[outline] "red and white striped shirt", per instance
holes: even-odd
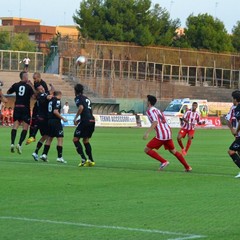
[[[156,138],[160,140],[167,140],[172,139],[172,134],[171,129],[166,120],[164,115],[160,110],[155,107],[150,107],[152,108],[148,109],[146,113],[151,123],[155,121],[159,122],[155,128],[156,134]]]
[[[234,110],[236,107],[234,104],[230,109],[228,113],[225,117],[226,120],[230,122],[233,128],[236,128],[236,119],[234,114]]]
[[[183,118],[188,121],[187,122],[183,121],[183,124],[182,129],[190,130],[194,130],[195,126],[200,120],[200,116],[199,112],[195,111],[194,113],[192,110],[188,110],[184,115]]]

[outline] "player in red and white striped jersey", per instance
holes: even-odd
[[[230,129],[231,130],[233,129],[231,128],[236,128],[236,119],[234,115],[234,110],[236,107],[234,104],[230,109],[228,113],[225,117],[225,118],[227,121],[227,125]]]
[[[177,139],[178,143],[182,150],[182,154],[185,155],[186,155],[189,149],[193,139],[195,131],[195,125],[198,124],[204,124],[205,122],[206,121],[201,122],[200,119],[200,114],[201,113],[197,112],[198,103],[197,102],[193,102],[192,104],[192,108],[185,113],[182,119],[183,120],[183,124],[178,134]],[[185,150],[182,142],[182,138],[185,138],[186,135],[188,135],[188,139]]]
[[[147,101],[148,108],[146,113],[151,123],[150,127],[146,132],[142,138],[146,140],[148,138],[149,134],[152,130],[156,130],[156,135],[146,146],[144,150],[146,154],[150,156],[155,159],[161,163],[159,170],[161,170],[165,167],[168,166],[169,162],[161,156],[155,151],[152,149],[159,149],[162,145],[166,148],[165,149],[172,153],[182,164],[187,172],[192,170],[193,169],[189,166],[184,158],[181,153],[176,150],[172,139],[172,134],[171,129],[167,122],[166,121],[165,117],[161,111],[155,107],[154,106],[157,100],[155,96],[149,95],[147,96],[148,102]]]
[[[158,124],[157,125],[155,128],[156,134],[156,138],[160,140],[168,140],[172,138],[172,134],[170,126],[167,123],[165,117],[162,112],[158,109],[154,107],[150,107],[152,108],[148,109],[146,113],[151,123],[155,121],[157,121]]]

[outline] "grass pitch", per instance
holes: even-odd
[[[190,173],[185,173],[182,165],[171,155],[162,148],[158,151],[170,161],[170,165],[161,172],[157,171],[159,163],[144,154],[143,150],[147,141],[142,140],[145,129],[113,128],[97,128],[91,141],[96,166],[92,168],[81,168],[77,167],[80,160],[72,143],[73,128],[65,128],[64,148],[63,153],[64,159],[68,161],[67,165],[56,163],[56,140],[50,150],[48,163],[34,161],[31,155],[35,147],[35,143],[23,147],[23,155],[10,153],[10,128],[1,128],[0,156],[0,239],[7,240],[15,239],[20,240],[76,240],[82,239],[91,240],[127,240],[142,240],[169,239],[173,240],[196,239],[209,239],[214,240],[239,239],[240,206],[238,202],[240,195],[239,187],[240,179],[234,179],[239,170],[228,156],[227,151],[233,139],[228,130],[197,130],[192,145],[186,158],[194,170]],[[175,145],[179,149],[176,139],[178,130],[174,129],[173,133]]]

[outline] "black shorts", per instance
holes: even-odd
[[[41,136],[47,135],[49,134],[48,125],[48,120],[43,118],[37,118],[37,126],[40,132]]]
[[[17,121],[22,122],[22,121],[28,124],[30,124],[31,117],[30,114],[30,109],[25,107],[15,107],[14,110],[13,116],[14,122]]]
[[[236,138],[236,139],[231,145],[229,148],[229,150],[236,151],[240,151],[240,138]]]
[[[48,122],[48,136],[52,137],[61,138],[59,137],[64,137],[63,129],[60,119],[59,120],[57,119],[49,119]]]
[[[31,121],[30,125],[31,123],[31,127],[37,127],[38,123],[36,122],[38,121],[37,118],[37,105],[35,104],[32,111]]]
[[[36,104],[35,103],[32,111],[32,119],[34,119],[38,116],[37,115],[38,108]]]
[[[95,122],[87,122],[89,123],[80,122],[76,128],[74,133],[74,137],[81,138],[91,138],[93,133],[95,129]]]

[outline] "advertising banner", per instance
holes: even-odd
[[[147,116],[145,115],[141,115],[139,116],[140,122],[140,126],[142,127],[146,127],[147,128],[151,126],[151,124]]]
[[[74,122],[73,122],[75,115],[76,114],[60,114],[69,121],[65,122],[61,121],[63,126],[65,127],[66,126],[74,126]]]
[[[220,117],[208,117],[204,118],[201,118],[201,121],[205,121],[205,124],[201,125],[196,125],[199,127],[208,128],[212,127],[213,128],[218,127],[222,127],[222,126],[221,122]]]
[[[171,128],[180,128],[180,121],[179,117],[173,116],[165,116],[166,119],[168,124],[169,124]],[[139,118],[140,116],[141,127],[145,127],[147,128],[151,126],[151,124],[147,116],[145,115],[140,115]]]
[[[165,116],[166,119],[168,124],[169,124],[171,128],[180,128],[180,121],[179,117],[175,116]]]
[[[101,127],[137,127],[136,115],[96,115],[94,114],[96,125],[94,126]],[[65,122],[62,121],[63,126],[74,126],[74,122],[73,122],[75,115],[76,114],[62,114],[62,116],[66,118],[69,121]]]
[[[94,115],[97,127],[137,127],[136,115]],[[222,127],[220,117],[208,117],[204,118],[201,118],[201,121],[205,120],[205,124],[199,125],[196,126],[198,127],[207,128],[211,128]],[[166,119],[171,128],[179,128],[181,127],[179,117],[173,116],[165,116]],[[68,121],[66,122],[62,122],[63,126],[74,126],[73,119],[74,121],[75,114],[63,114],[61,115],[68,119]],[[141,115],[139,116],[140,122],[140,126],[143,127],[147,128],[151,126],[151,124],[147,116],[145,115]]]
[[[94,115],[96,123],[96,126],[107,127],[137,127],[136,115]]]

